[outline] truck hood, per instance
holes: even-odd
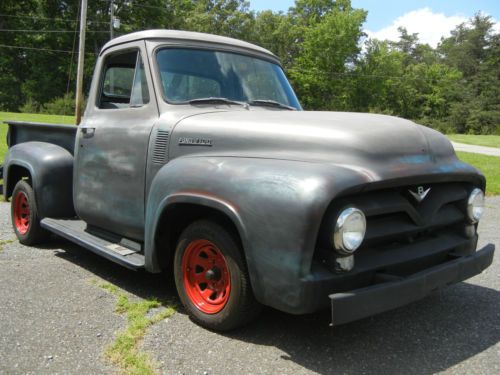
[[[355,113],[299,111],[247,110],[204,113],[193,115],[180,121],[175,127],[173,132],[170,153],[170,158],[192,154],[239,157],[269,158],[310,162],[332,163],[353,166],[368,166],[374,163],[400,168],[405,164],[417,165],[436,163],[444,159],[456,159],[451,143],[444,136],[437,132],[404,119],[382,115]],[[185,144],[200,140],[203,145]]]

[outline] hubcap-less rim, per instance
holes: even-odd
[[[14,205],[14,222],[17,232],[23,235],[28,232],[30,225],[30,209],[28,200],[27,195],[21,191],[16,194]]]
[[[220,250],[211,242],[207,240],[195,240],[188,244],[182,259],[182,267],[184,287],[191,302],[201,311],[207,314],[214,314],[220,312],[226,304],[229,298],[231,284],[230,280],[230,276],[226,261]]]

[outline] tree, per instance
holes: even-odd
[[[282,13],[275,13],[271,11],[264,11],[256,14],[252,32],[248,41],[255,43],[269,50],[278,56],[285,69],[290,67],[296,56],[296,46],[290,17]]]
[[[29,76],[30,62],[30,58],[33,54],[30,50],[2,47],[0,55],[0,110],[17,110],[18,106],[24,102],[22,90],[23,83]],[[12,15],[21,14],[36,7],[36,2],[31,0],[3,0],[0,4],[0,14],[8,14]],[[30,28],[33,24],[30,19],[18,17],[6,17],[4,16],[0,18],[0,29],[5,30],[13,30]],[[20,46],[25,45],[27,39],[26,35],[10,32],[0,32],[0,44],[10,46]]]
[[[256,13],[250,10],[248,0],[114,0],[115,14],[121,21],[121,28],[115,31],[115,36],[145,29],[160,28],[190,30],[228,36],[252,42],[270,50],[279,57],[305,108],[312,110],[338,110],[380,112],[405,117],[443,130],[457,132],[500,133],[500,42],[491,17],[478,13],[469,21],[460,25],[435,49],[419,41],[418,35],[401,28],[398,41],[367,40],[361,50],[364,35],[362,29],[367,14],[365,10],[353,8],[350,0],[299,0],[286,12],[265,11]],[[0,110],[32,109],[65,111],[66,103],[70,103],[76,74],[76,47],[80,0],[2,0],[0,4],[0,91]],[[84,80],[84,90],[88,92],[95,61],[102,46],[109,40],[110,0],[89,1]],[[4,30],[24,30],[14,32]]]
[[[184,26],[186,29],[196,31],[232,37],[240,39],[248,39],[251,34],[254,19],[253,13],[249,11],[249,3],[242,0],[201,0],[196,2],[192,10],[187,16]]]
[[[365,53],[358,62],[354,71],[356,78],[354,83],[351,107],[355,110],[386,113],[416,120],[425,124],[442,126],[449,116],[452,103],[458,99],[458,87],[462,74],[457,70],[439,61],[436,55],[428,45],[419,43],[417,34],[409,35],[405,29],[400,29],[401,34],[399,40],[395,42],[372,40],[367,40]]]
[[[366,49],[364,55],[359,60],[353,72],[354,77],[351,88],[351,109],[363,112],[380,112],[388,114],[394,114],[398,112],[398,108],[397,101],[399,97],[398,91],[404,74],[404,66],[405,54],[393,48],[389,42],[371,39],[366,42]]]
[[[295,21],[295,26],[303,37],[299,52],[289,72],[302,101],[306,108],[323,109],[347,109],[347,80],[342,79],[347,76],[353,65],[360,50],[358,42],[363,34],[362,25],[366,17],[366,11],[352,8],[350,2],[346,0],[338,1],[302,0],[297,2],[297,6],[293,11],[299,19]]]
[[[494,32],[492,18],[478,13],[467,23],[462,24],[452,31],[451,37],[442,40],[437,50],[443,55],[443,61],[462,72],[464,79],[462,83],[462,94],[459,104],[455,105],[450,118],[452,127],[458,131],[477,133],[495,133],[500,134],[500,104],[498,100],[500,92],[500,59],[499,34]]]

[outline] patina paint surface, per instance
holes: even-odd
[[[143,241],[146,162],[148,156],[149,140],[153,125],[158,118],[158,108],[154,99],[155,95],[148,66],[145,64],[145,70],[150,100],[147,104],[140,107],[134,107],[114,109],[102,109],[98,107],[101,81],[101,74],[96,74],[93,80],[84,119],[78,130],[75,149],[74,192],[75,209],[80,218],[92,225],[135,240]],[[107,50],[97,63],[96,72],[100,72],[103,66],[103,62],[107,55],[120,51],[122,47],[114,47]],[[126,49],[136,49],[145,59],[146,53],[143,41],[129,43]]]

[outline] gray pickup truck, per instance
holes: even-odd
[[[230,330],[251,321],[265,305],[293,314],[304,314],[331,307],[333,325],[353,321],[415,301],[437,289],[479,274],[492,263],[494,248],[491,244],[477,251],[477,224],[483,212],[485,179],[478,170],[458,160],[449,141],[438,132],[400,118],[373,114],[303,111],[275,55],[260,47],[230,38],[181,31],[151,30],[118,37],[104,45],[97,62],[83,122],[77,126],[9,122],[8,151],[4,164],[4,197],[11,200],[13,228],[21,244],[31,245],[45,241],[50,231],[130,269],[173,273],[180,300],[194,321],[213,330]]]

